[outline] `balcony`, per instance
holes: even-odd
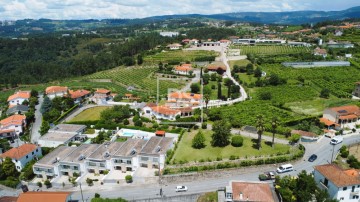
[[[323,181],[320,181],[320,184],[322,188],[327,189],[329,188],[325,185]]]

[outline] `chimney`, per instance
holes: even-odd
[[[240,200],[243,200],[243,194],[244,193],[240,192]]]

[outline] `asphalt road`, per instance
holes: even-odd
[[[302,160],[294,164],[294,171],[281,174],[282,175],[296,175],[303,170],[309,173],[313,171],[313,166],[330,163],[333,151],[334,150],[333,158],[335,158],[337,152],[343,144],[349,145],[360,141],[359,134],[350,136],[344,138],[344,142],[335,146],[330,145],[330,139],[325,137],[321,139],[318,143],[305,143],[306,151]],[[183,183],[180,185],[184,185],[188,187],[188,192],[175,192],[175,187],[180,184],[171,184],[163,185],[163,194],[166,196],[173,196],[208,192],[217,190],[218,188],[227,186],[230,180],[258,181],[258,175],[264,171],[263,169],[259,168],[259,171],[253,172],[215,179],[209,179]],[[147,185],[140,185],[136,186],[132,185],[126,186],[102,187],[98,187],[95,189],[83,191],[84,199],[91,199],[94,195],[95,192],[100,193],[102,197],[114,198],[121,197],[129,200],[140,199],[147,199],[159,197],[160,184],[149,184]],[[314,153],[318,155],[318,158],[313,162],[308,162],[308,157]],[[81,200],[81,196],[80,191],[76,191],[72,196],[73,199]],[[276,170],[276,165],[270,170]]]
[[[40,109],[44,99],[42,94],[39,94],[39,98],[38,100],[39,104],[35,106],[35,121],[32,126],[31,135],[31,142],[33,143],[37,143],[41,135],[40,135],[39,131],[41,126],[42,120],[42,113],[41,115]]]

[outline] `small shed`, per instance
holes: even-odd
[[[163,130],[159,130],[155,132],[155,135],[159,137],[165,137],[165,131]]]

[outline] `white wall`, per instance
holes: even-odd
[[[38,142],[39,145],[41,145],[41,147],[56,147],[62,144],[64,144],[64,142],[56,141],[45,140],[39,139]]]
[[[28,102],[28,99],[22,98],[15,98],[17,99],[10,100],[9,103],[11,105],[20,105],[24,102],[23,101],[27,100]]]
[[[42,152],[41,147],[37,147],[35,150],[24,156],[20,159],[19,160],[13,159],[12,160],[12,161],[15,165],[17,170],[20,171],[24,168],[26,164],[34,158],[34,156],[40,157],[42,156]],[[36,149],[38,150],[36,153]],[[28,158],[25,157],[28,156]]]
[[[336,122],[337,122],[336,117],[336,112],[333,111],[329,109],[325,109],[323,115],[323,117],[331,121]]]

